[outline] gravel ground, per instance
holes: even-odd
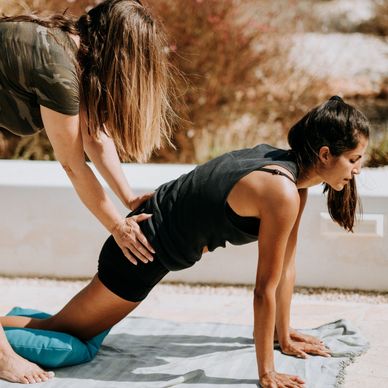
[[[381,303],[388,303],[388,292],[353,290],[346,290],[334,288],[295,287],[294,298],[301,301],[305,300],[330,301],[343,301],[380,304]],[[164,293],[194,294],[199,295],[207,294],[210,295],[239,295],[243,296],[252,294],[253,286],[243,285],[204,284],[196,284],[163,282],[156,287]],[[16,286],[18,283],[24,288],[25,286],[58,287],[76,291],[87,284],[89,279],[85,278],[79,279],[30,278],[18,277],[0,276],[0,287]]]

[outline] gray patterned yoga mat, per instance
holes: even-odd
[[[86,364],[56,370],[56,379],[42,385],[47,388],[114,388],[127,387],[131,388],[174,387],[204,388],[229,387],[240,388],[257,387],[257,371],[251,326],[210,323],[182,323],[138,317],[128,317],[112,329],[94,360]],[[354,357],[363,353],[368,347],[368,342],[348,321],[340,320],[304,332],[322,338],[332,351],[333,358],[314,357],[304,360],[284,355],[275,350],[275,359],[276,367],[279,372],[298,375],[305,379],[307,388],[327,388],[339,386],[343,380],[344,369]],[[0,387],[15,387],[15,384],[0,382]]]

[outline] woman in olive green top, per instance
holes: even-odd
[[[153,260],[153,249],[140,230],[138,223],[151,215],[142,214],[126,219],[118,211],[86,163],[85,152],[123,204],[130,209],[136,208],[151,194],[137,197],[133,194],[121,169],[120,160],[145,161],[170,135],[169,117],[173,116],[169,105],[168,86],[169,76],[164,39],[148,11],[137,0],[109,0],[103,2],[76,20],[59,14],[45,19],[27,15],[0,18],[0,127],[22,136],[34,134],[44,128],[53,147],[57,159],[63,167],[82,201],[114,237],[127,259],[136,265],[138,259],[145,263]],[[47,380],[52,375],[16,355],[7,342],[3,331],[0,326],[0,378],[15,382],[32,383]]]

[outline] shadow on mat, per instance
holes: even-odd
[[[216,361],[217,354],[251,348],[253,349],[253,342],[251,338],[239,337],[218,337],[198,335],[132,335],[124,333],[108,335],[95,359],[88,363],[67,368],[63,368],[56,371],[56,376],[62,378],[90,379],[104,381],[131,382],[155,382],[162,381],[169,382],[175,380],[180,383],[202,383],[218,385],[227,384],[256,384],[257,380],[216,377],[206,376],[205,371],[199,368],[198,360],[192,361],[196,357],[204,357],[200,362],[205,369],[208,363],[206,356],[213,355]],[[195,366],[192,370],[183,364],[195,361]],[[170,370],[166,373],[164,366]],[[160,366],[162,370],[156,370]],[[171,368],[167,367],[170,363]]]

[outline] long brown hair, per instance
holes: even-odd
[[[80,119],[85,120],[90,135],[98,139],[101,130],[113,138],[118,152],[122,160],[146,161],[154,150],[160,148],[165,141],[170,142],[171,132],[171,124],[174,114],[170,104],[170,70],[166,50],[167,46],[162,32],[149,12],[137,0],[106,0],[96,6],[77,20],[66,15],[54,15],[47,17],[41,17],[34,15],[25,15],[2,18],[3,21],[27,21],[34,22],[49,28],[59,28],[66,32],[80,36],[80,48],[77,56],[80,84]]]
[[[290,129],[288,136],[288,141],[295,156],[300,170],[307,170],[317,165],[319,158],[319,151],[321,147],[327,146],[333,156],[339,156],[344,152],[356,148],[359,142],[361,136],[369,139],[370,126],[367,118],[359,110],[344,102],[339,96],[333,96],[326,102],[310,111]],[[354,177],[341,191],[336,191],[327,184],[324,187],[324,192],[327,193],[327,204],[330,217],[347,231],[353,231],[356,210],[359,201],[355,179]]]

